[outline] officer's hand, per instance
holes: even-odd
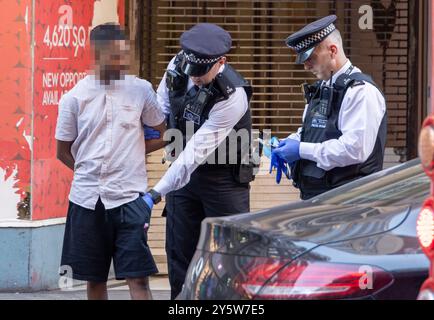
[[[277,148],[271,153],[276,155],[280,158],[291,164],[301,159],[299,151],[300,147],[300,142],[296,140],[289,138],[279,143],[279,148]]]
[[[152,210],[154,205],[151,195],[148,193],[146,193],[142,198],[145,202],[149,208],[151,210]]]
[[[149,140],[158,139],[160,138],[160,131],[154,129],[150,127],[145,125],[144,127],[145,133],[145,140]]]

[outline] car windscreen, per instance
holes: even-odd
[[[391,170],[384,171],[348,184],[333,190],[311,200],[315,203],[349,205],[360,205],[383,206],[403,204],[409,204],[417,202],[422,203],[425,198],[429,195],[430,189],[430,180],[425,174],[422,169],[419,161],[415,160]]]

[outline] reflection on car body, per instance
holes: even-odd
[[[423,201],[429,193],[430,181],[423,172],[417,159],[404,164],[361,179],[306,201],[302,201],[258,212],[221,218],[210,218],[203,221],[200,241],[186,277],[184,288],[178,299],[380,299],[415,299],[422,283],[428,274],[429,261],[420,248],[416,234],[416,221]]]

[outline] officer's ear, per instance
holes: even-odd
[[[221,65],[225,64],[227,60],[225,56],[221,58],[218,62],[219,65]]]
[[[336,58],[336,57],[338,53],[338,48],[335,44],[331,44],[329,47],[329,51],[331,54],[332,59]]]

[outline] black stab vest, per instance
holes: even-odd
[[[187,91],[188,85],[189,77],[183,73],[180,67],[183,58],[183,54],[178,54],[175,60],[175,71],[178,73],[179,77],[176,87],[169,90],[170,112],[168,124],[169,128],[175,128],[181,131],[183,135],[183,149],[187,142],[187,131],[186,129],[188,120],[184,117],[187,106],[194,104],[198,98],[197,93],[198,89],[194,87]],[[208,159],[212,164],[206,163],[199,167],[205,168],[212,167],[212,168],[232,166],[240,167],[243,159],[248,162],[250,158],[251,136],[252,123],[250,105],[247,111],[233,128],[237,132],[241,129],[245,129],[248,133],[248,141],[244,140],[242,144],[241,139],[237,139],[237,149],[236,164],[233,159],[230,161],[229,149],[230,141],[228,137],[223,141],[213,154],[210,155]],[[211,88],[212,95],[208,100],[203,109],[199,123],[194,123],[194,132],[195,134],[208,118],[210,112],[216,103],[226,100],[235,90],[231,91],[229,96],[227,92],[223,92],[219,86],[215,85],[216,79],[207,87]],[[252,88],[247,80],[246,80],[235,70],[230,65],[226,64],[222,73],[225,78],[233,88],[243,88],[247,94],[248,102],[250,102],[252,95]],[[218,150],[226,143],[226,159],[225,164],[218,164]]]
[[[383,166],[384,154],[387,135],[387,113],[385,113],[381,122],[373,151],[364,163],[335,168],[329,171],[325,171],[317,166],[316,162],[303,159],[297,162],[293,172],[293,178],[294,186],[300,189],[301,193],[301,198],[305,200],[347,183],[354,180],[382,170]],[[352,75],[344,74],[338,77],[333,87],[333,98],[330,110],[327,115],[322,108],[321,110],[320,97],[321,85],[322,81],[318,81],[315,85],[310,87],[310,97],[307,93],[308,107],[302,129],[301,138],[301,142],[321,143],[331,139],[338,139],[342,136],[342,132],[338,128],[338,124],[339,114],[343,100],[348,88],[360,85],[365,85],[365,81],[379,88],[369,75],[361,73],[353,73]]]

